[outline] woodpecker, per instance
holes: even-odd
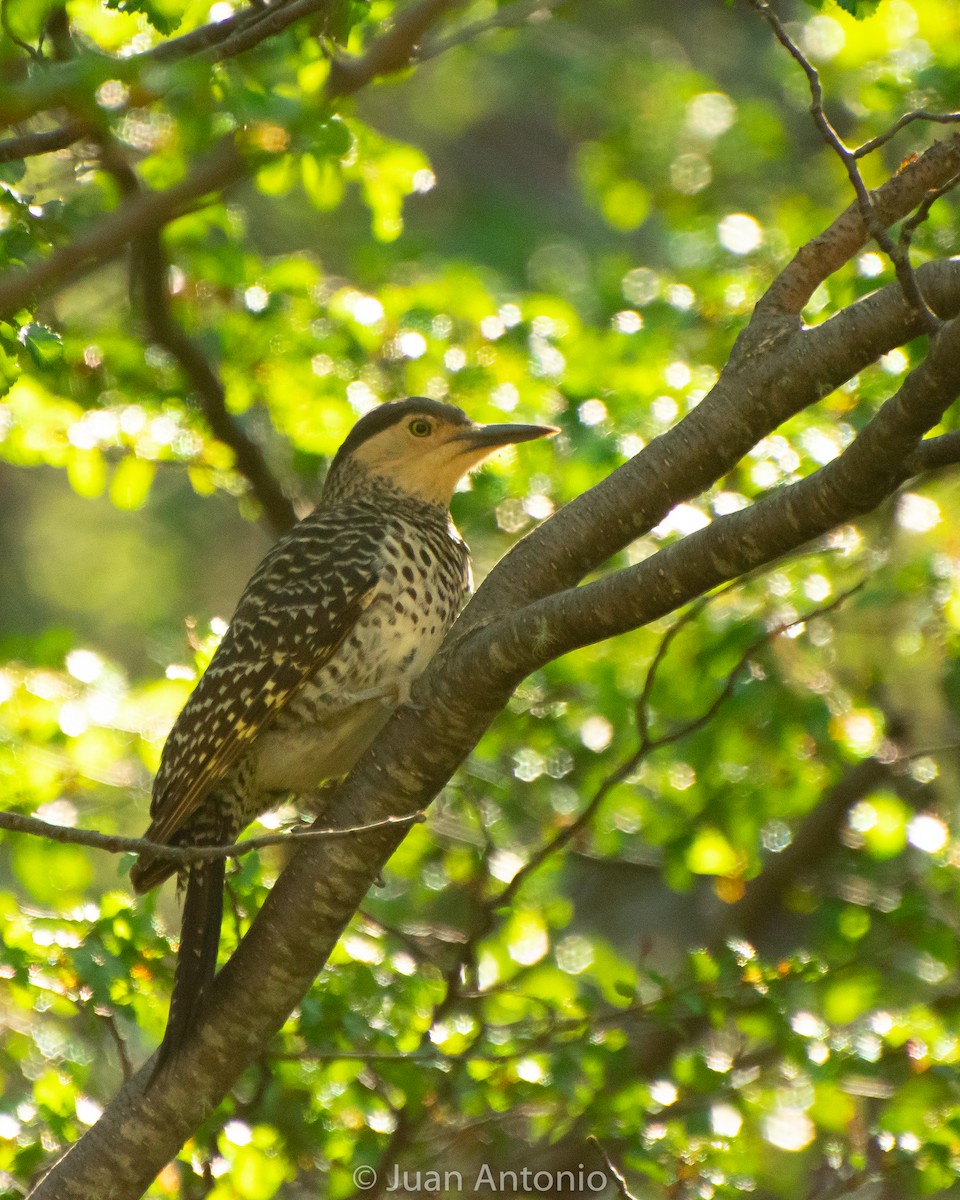
[[[302,794],[348,772],[395,709],[409,699],[411,686],[434,654],[472,589],[470,553],[449,515],[449,502],[460,478],[498,448],[556,433],[552,427],[512,424],[476,425],[458,408],[422,397],[383,404],[357,421],[331,463],[317,508],[274,545],[251,577],[223,639],[168,736],[154,783],[147,840],[178,847],[233,844],[248,824],[292,794]],[[143,852],[130,871],[136,892],[147,892],[176,871],[183,899],[181,939],[169,1018],[154,1074],[177,1054],[204,1005],[215,974],[221,927],[225,866],[223,858],[181,867]]]

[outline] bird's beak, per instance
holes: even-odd
[[[463,442],[467,451],[482,451],[491,452],[500,447],[554,435],[560,431],[557,427],[549,426],[514,424],[493,424],[484,426],[472,426],[457,434],[455,439]]]

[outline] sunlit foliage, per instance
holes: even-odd
[[[594,1136],[638,1197],[841,1195],[876,1178],[898,1195],[960,1194],[957,764],[960,562],[954,476],[917,482],[883,511],[693,609],[665,648],[668,622],[574,654],[524,682],[487,738],[401,847],[323,974],[277,1040],[149,1193],[234,1200],[355,1194],[355,1169],[476,1172],[545,1164],[608,1170]],[[305,512],[331,455],[357,416],[381,401],[415,393],[459,403],[477,418],[553,421],[561,436],[495,462],[454,501],[482,573],[515,539],[609,473],[698,404],[716,379],[745,317],[780,266],[852,200],[844,169],[809,123],[807,82],[749,5],[548,4],[516,28],[484,0],[430,34],[423,64],[334,105],[324,98],[331,53],[361,54],[394,5],[345,1],[323,36],[306,21],[217,66],[192,58],[143,74],[135,56],[234,11],[189,0],[71,0],[72,43],[122,56],[77,59],[72,97],[95,94],[90,137],[51,154],[0,164],[0,258],[9,269],[53,252],[122,198],[94,143],[112,138],[148,188],[170,187],[228,130],[243,129],[258,156],[255,176],[165,228],[173,311],[222,376],[229,412]],[[169,351],[155,344],[127,293],[125,265],[113,262],[0,323],[0,652],[0,794],[5,809],[111,833],[139,834],[163,739],[269,538],[258,501]],[[81,1134],[162,1033],[178,918],[173,894],[133,901],[123,858],[6,833],[0,843],[0,1194],[20,1195],[46,1159]],[[960,10],[949,0],[780,6],[823,81],[828,113],[852,143],[878,135],[907,110],[960,108]],[[833,459],[911,366],[908,345],[769,436],[713,492],[682,505],[628,553],[635,560]],[[30,60],[55,4],[7,0],[0,70],[42,91],[45,67]],[[245,857],[232,875],[223,950],[229,952],[284,864],[279,850]],[[813,324],[894,277],[872,247],[817,292],[805,316]],[[750,883],[786,860],[840,786],[854,797],[786,878],[781,901],[746,913]],[[956,249],[957,208],[945,198],[914,235],[915,261]],[[917,121],[862,164],[868,184],[878,182],[935,135]],[[290,805],[251,831],[282,829],[298,819]]]

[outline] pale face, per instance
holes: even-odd
[[[371,474],[384,478],[406,493],[432,504],[448,504],[458,481],[499,447],[555,432],[547,427],[512,425],[483,426],[450,422],[431,414],[413,412],[361,444],[353,453],[353,458]]]

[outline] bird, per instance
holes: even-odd
[[[356,422],[330,463],[317,507],[277,541],[255,570],[216,651],[168,734],[153,786],[147,842],[178,847],[208,847],[234,843],[251,822],[292,795],[304,794],[348,772],[397,707],[410,701],[411,687],[433,656],[472,590],[471,556],[450,515],[450,500],[460,479],[498,448],[554,434],[555,427],[519,424],[477,425],[459,407],[415,396],[379,405]],[[178,1056],[206,1003],[215,976],[222,919],[225,859],[178,864],[143,850],[130,871],[134,891],[145,894],[176,872],[183,902],[180,945],[167,1024],[150,1081]]]

